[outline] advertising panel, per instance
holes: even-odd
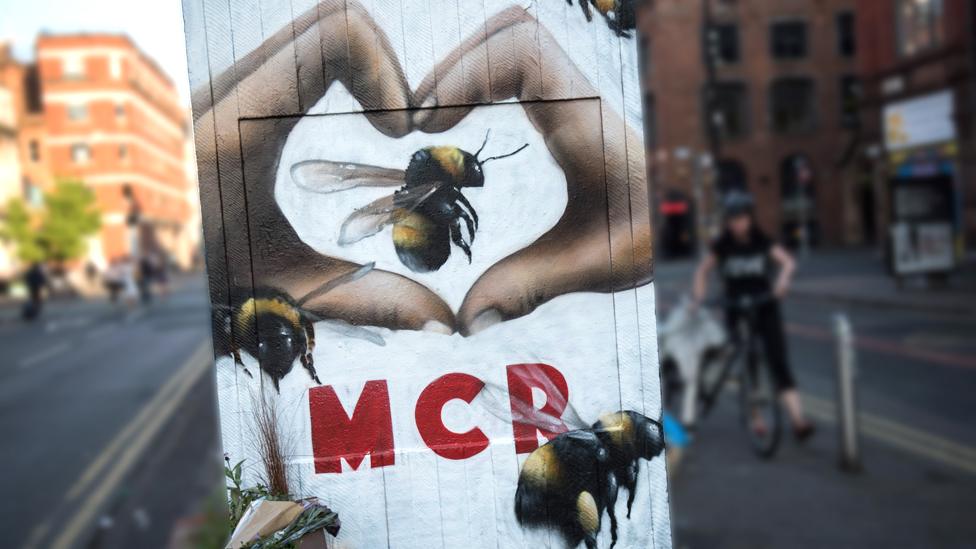
[[[633,2],[398,0],[183,0],[211,297],[223,449],[232,464],[242,461],[245,482],[277,482],[289,498],[317,497],[339,515],[342,525],[333,547],[635,547],[671,547],[655,325],[649,196],[645,172]],[[269,445],[280,455],[283,468],[269,468]]]

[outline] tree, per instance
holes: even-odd
[[[80,182],[63,181],[58,183],[53,191],[45,194],[43,208],[34,217],[21,200],[15,199],[8,203],[6,219],[2,228],[2,235],[12,240],[17,248],[19,258],[24,262],[47,261],[62,262],[81,257],[87,250],[86,238],[100,229],[100,213],[95,206],[95,194]]]

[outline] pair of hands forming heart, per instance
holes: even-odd
[[[516,98],[566,176],[569,202],[558,223],[534,242],[494,264],[471,287],[457,313],[427,287],[399,274],[378,270],[304,304],[314,315],[389,328],[473,334],[501,321],[523,316],[557,295],[580,291],[609,292],[636,287],[651,281],[651,235],[641,138],[606,106],[581,108],[586,101],[544,101],[552,97],[595,99],[599,94],[544,27],[522,8],[511,8],[487,20],[484,33],[477,33],[444,58],[412,93],[390,43],[368,13],[353,1],[326,0],[271,37],[214,80],[207,96],[214,105],[196,116],[198,125],[212,109],[214,126],[240,129],[240,141],[217,138],[217,156],[242,157],[254,286],[271,285],[298,297],[358,265],[318,253],[302,241],[284,216],[273,196],[280,152],[299,116],[264,118],[259,125],[241,119],[241,102],[260,106],[263,113],[292,115],[305,110],[338,80],[357,98],[371,124],[387,136],[400,137],[414,131],[430,133],[447,131],[478,105]],[[315,79],[301,77],[312,66]],[[294,110],[295,97],[308,104]],[[313,35],[318,47],[307,47]]]

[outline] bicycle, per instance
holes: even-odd
[[[730,376],[735,373],[738,380],[741,420],[748,434],[753,449],[761,458],[768,459],[775,454],[781,437],[782,419],[775,386],[771,378],[770,369],[766,366],[763,345],[755,327],[758,308],[774,300],[773,296],[768,294],[757,296],[744,296],[735,300],[710,300],[708,305],[720,305],[738,312],[738,337],[731,337],[728,344],[703,359],[698,378],[698,417],[703,418],[711,411]],[[760,420],[765,429],[757,429]]]

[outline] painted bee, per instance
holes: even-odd
[[[490,161],[512,156],[526,148],[528,143],[509,153],[480,160],[479,156],[488,141],[488,134],[476,153],[472,154],[454,146],[431,146],[416,151],[411,157],[406,170],[390,169],[353,163],[312,160],[300,162],[292,166],[291,173],[296,183],[313,192],[330,193],[362,186],[401,186],[399,190],[354,211],[342,224],[338,241],[340,245],[348,245],[378,233],[388,224],[393,224],[392,239],[398,256],[403,265],[415,272],[428,272],[438,270],[450,256],[452,242],[465,253],[470,263],[472,257],[471,248],[478,225],[478,214],[462,192],[463,188],[484,186],[483,165]],[[461,227],[463,219],[469,238],[464,238]]]
[[[249,377],[253,376],[243,363],[240,353],[242,349],[258,360],[260,367],[271,379],[276,390],[280,392],[279,383],[292,369],[297,358],[314,381],[321,384],[314,365],[312,352],[315,345],[314,322],[344,336],[365,339],[379,345],[385,345],[384,340],[378,335],[368,330],[338,320],[321,318],[304,309],[303,305],[312,299],[320,296],[343,284],[359,279],[373,268],[373,263],[336,277],[296,300],[279,289],[268,287],[257,288],[253,291],[241,290],[232,292],[232,302],[224,323],[230,347],[226,351]],[[248,337],[239,339],[234,335],[252,332],[257,336],[253,338]]]
[[[620,36],[627,38],[633,36],[628,31],[636,28],[636,15],[635,8],[636,0],[577,0],[587,20],[592,22],[592,15],[589,4],[593,5],[604,17],[610,29]],[[568,5],[572,5],[573,0],[567,0]]]
[[[514,505],[516,519],[524,527],[540,527],[559,531],[569,548],[576,548],[582,541],[587,549],[596,549],[604,511],[610,518],[611,548],[616,544],[618,537],[615,508],[620,488],[628,490],[627,515],[629,520],[637,488],[641,460],[650,460],[660,455],[664,449],[663,428],[661,423],[634,411],[621,411],[605,414],[590,426],[586,425],[567,402],[563,401],[557,407],[566,409],[562,418],[554,418],[509,394],[512,410],[512,419],[551,432],[571,427],[532,452],[523,463],[519,476]],[[505,402],[497,396],[491,396],[485,402]],[[489,403],[489,409],[499,409],[494,405]]]

